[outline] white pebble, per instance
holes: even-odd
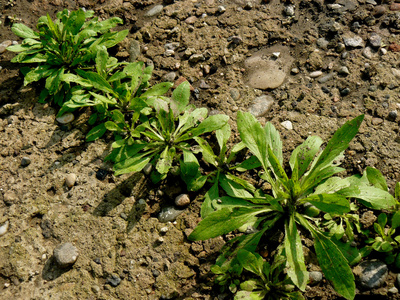
[[[60,117],[56,118],[57,122],[61,123],[62,124],[67,124],[73,121],[74,119],[74,115],[71,113],[66,113]]]
[[[8,220],[1,226],[0,227],[0,236],[4,235],[8,230],[9,228],[9,222]]]
[[[312,78],[315,78],[320,76],[324,73],[321,71],[315,71],[313,72],[312,72],[308,75]]]
[[[68,174],[67,175],[65,178],[65,182],[67,187],[70,188],[74,186],[77,178],[76,174],[72,173]]]
[[[293,129],[293,125],[291,121],[288,120],[281,123],[281,125],[285,128],[289,130],[292,130]]]

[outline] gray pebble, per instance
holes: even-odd
[[[153,165],[151,163],[147,163],[143,169],[144,174],[146,175],[150,175],[151,171],[152,171]]]
[[[175,51],[180,45],[180,43],[178,42],[173,42],[169,43],[166,43],[164,46],[165,49],[167,50],[171,50]]]
[[[152,17],[157,15],[161,13],[163,9],[163,5],[156,5],[144,14],[145,17]]]
[[[163,76],[163,80],[170,82],[174,82],[174,81],[177,76],[178,75],[174,72],[170,72],[168,73]]]
[[[343,66],[338,70],[338,72],[339,74],[344,75],[349,75],[350,73],[349,69],[347,68],[349,67]]]
[[[107,278],[106,280],[106,284],[108,284],[112,286],[112,287],[116,287],[120,284],[122,280],[121,279],[118,275],[114,274],[112,276]]]
[[[355,268],[354,272],[358,277],[358,281],[361,287],[367,289],[379,288],[385,281],[388,274],[388,269],[387,265],[382,262],[378,260],[368,260],[370,261],[365,261],[361,263]]]
[[[393,294],[397,294],[398,293],[398,289],[395,287],[393,287],[389,289],[388,292]]]
[[[21,160],[21,166],[24,167],[25,167],[31,164],[31,159],[28,157],[23,157]]]
[[[57,263],[61,268],[65,268],[74,264],[79,256],[78,249],[70,243],[69,242],[61,244],[54,249],[53,254],[55,258]]]
[[[318,82],[321,83],[325,83],[329,81],[334,78],[335,74],[336,73],[330,73],[318,79]]]
[[[379,48],[381,46],[382,42],[382,38],[376,33],[372,33],[370,37],[369,38],[369,43],[370,43],[372,47],[377,48]]]
[[[310,283],[313,284],[315,284],[321,281],[322,281],[323,277],[323,276],[322,272],[316,271],[312,271],[310,272],[309,273]]]
[[[223,6],[218,6],[218,12],[220,13],[224,13],[226,10],[227,9]]]
[[[318,38],[316,42],[318,47],[322,49],[327,49],[328,45],[329,45],[329,41],[328,41],[324,38]]]
[[[240,93],[237,89],[233,88],[229,91],[229,92],[233,100],[235,100],[235,101],[239,99],[240,97]]]
[[[65,182],[67,187],[70,188],[74,186],[77,178],[76,174],[72,173],[68,174],[67,174],[65,178]]]
[[[252,104],[249,108],[249,112],[256,117],[260,117],[266,114],[271,108],[274,102],[274,99],[269,95],[262,95],[262,96],[255,98]]]
[[[396,121],[397,117],[397,111],[393,110],[395,111],[390,111],[388,115],[388,120],[390,121],[394,121],[392,122]]]
[[[192,54],[189,58],[189,62],[192,63],[196,63],[200,61],[204,61],[205,60],[205,56],[204,58],[203,54]]]
[[[96,285],[93,285],[91,288],[92,292],[96,293],[96,294],[100,293],[100,287]]]
[[[136,40],[131,40],[128,51],[129,55],[129,61],[131,62],[135,62],[138,57],[139,56],[141,51],[140,48],[140,43]]]
[[[341,96],[345,96],[349,94],[351,90],[349,88],[345,88],[341,90],[340,91]]]
[[[363,53],[362,51],[363,56],[369,59],[371,59],[373,57],[373,53],[371,48],[370,47],[366,47],[365,49],[364,47]]]
[[[206,81],[202,79],[201,81],[200,79],[199,87],[202,89],[209,89],[210,87],[211,86],[207,83],[206,82]]]
[[[183,211],[184,210],[178,210],[173,207],[166,207],[162,209],[158,216],[159,221],[163,223],[171,222],[175,220]]]
[[[185,194],[182,194],[178,195],[175,199],[175,204],[178,206],[186,206],[190,204],[190,200],[189,195]]]
[[[312,78],[315,78],[320,76],[324,73],[321,71],[315,71],[313,72],[312,72],[308,75]]]
[[[348,47],[363,47],[364,43],[362,38],[359,36],[354,36],[352,37],[344,37],[343,40],[344,44]]]

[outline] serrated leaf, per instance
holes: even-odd
[[[293,282],[300,290],[304,291],[308,281],[309,277],[305,264],[304,260],[304,256],[300,236],[297,230],[295,219],[293,214],[285,223],[285,237],[284,244],[287,261],[286,265],[287,267],[287,273],[290,278]]]

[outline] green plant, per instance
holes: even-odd
[[[76,74],[77,69],[87,68],[91,69],[93,67],[96,54],[102,47],[109,48],[114,46],[125,38],[129,31],[111,32],[110,29],[123,22],[121,19],[116,17],[101,21],[94,17],[94,12],[79,10],[70,12],[66,9],[57,13],[57,19],[54,23],[49,15],[40,17],[37,24],[38,32],[31,29],[23,24],[14,24],[11,29],[16,35],[24,39],[21,44],[8,47],[8,51],[19,52],[12,60],[12,62],[34,64],[38,66],[31,68],[25,68],[21,69],[24,75],[24,85],[44,79],[45,79],[45,88],[41,91],[40,100],[43,101],[50,95],[58,105],[62,105],[70,88],[67,77],[71,74]]]
[[[251,114],[238,112],[238,128],[242,141],[259,160],[264,171],[260,176],[271,185],[272,195],[259,192],[254,197],[241,199],[230,197],[221,200],[217,209],[201,221],[189,237],[192,240],[203,240],[227,233],[244,226],[259,228],[254,232],[232,240],[236,248],[223,255],[223,260],[238,254],[238,248],[254,252],[263,234],[273,229],[284,231],[284,253],[288,276],[299,289],[304,291],[309,278],[305,263],[298,227],[302,227],[309,232],[314,241],[314,249],[321,267],[327,279],[331,281],[337,292],[348,299],[353,299],[355,295],[354,276],[348,264],[354,260],[354,253],[348,254],[349,245],[341,242],[328,232],[323,231],[315,225],[315,218],[303,214],[305,209],[304,205],[310,203],[325,213],[342,215],[350,211],[350,199],[354,198],[371,208],[380,209],[395,206],[395,200],[389,193],[370,184],[364,177],[354,176],[343,178],[332,176],[345,170],[337,166],[337,161],[358,131],[364,116],[362,115],[346,123],[335,133],[322,152],[318,154],[322,141],[319,137],[312,136],[294,150],[289,161],[291,172],[290,179],[283,166],[282,144],[278,133],[270,122],[263,128]]]

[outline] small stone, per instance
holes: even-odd
[[[396,121],[397,117],[397,111],[390,111],[388,115],[388,120],[394,122]]]
[[[96,294],[100,293],[100,287],[96,285],[93,285],[91,288],[92,291]]]
[[[153,166],[151,163],[147,163],[143,169],[144,174],[148,176],[148,174],[149,176],[152,170]]]
[[[199,88],[200,87],[202,89],[209,89],[210,87],[211,86],[207,83],[206,82],[206,81],[202,79],[203,80],[200,80]]]
[[[375,7],[374,8],[372,12],[372,15],[376,17],[379,17],[386,13],[386,6],[383,5],[379,5]]]
[[[387,53],[387,49],[383,48],[381,48],[380,51],[382,55],[388,54]]]
[[[0,43],[0,54],[4,53],[6,50],[6,48],[12,45],[12,41],[10,40],[5,40],[7,41],[2,41],[4,42]]]
[[[163,80],[169,82],[174,82],[175,78],[176,80],[177,74],[174,72],[170,72],[168,73],[163,76]]]
[[[399,52],[400,50],[400,45],[396,43],[391,43],[388,48],[389,51],[394,52]]]
[[[204,54],[194,54],[189,57],[189,62],[192,63],[196,63],[200,61],[204,61],[205,59],[203,55]]]
[[[173,207],[166,207],[162,209],[158,216],[159,221],[163,223],[172,222],[185,210],[178,210]]]
[[[0,226],[0,236],[2,236],[8,232],[9,227],[9,223],[8,219],[5,223]]]
[[[325,83],[329,81],[334,78],[335,74],[334,73],[330,73],[318,79],[318,82],[321,83]]]
[[[141,52],[140,47],[140,43],[136,40],[131,40],[130,44],[129,45],[128,51],[129,55],[129,61],[131,62],[135,62],[138,57],[139,56]]]
[[[388,269],[387,265],[382,262],[378,260],[368,260],[370,261],[365,261],[361,263],[354,269],[354,273],[358,276],[358,281],[362,288],[369,289],[379,288],[385,281],[388,274]]]
[[[359,47],[363,47],[364,43],[362,38],[359,36],[354,36],[350,37],[345,37],[344,36],[343,41],[346,47],[351,47],[355,48]]]
[[[365,49],[364,47],[363,53],[362,51],[363,56],[369,59],[370,59],[374,56],[373,55],[372,51],[370,47],[366,47]]]
[[[8,288],[10,285],[11,284],[7,282],[5,283],[4,284],[4,288]]]
[[[263,116],[268,113],[272,106],[274,102],[274,98],[269,95],[262,95],[262,96],[255,98],[252,104],[249,108],[249,112],[256,117],[260,117]]]
[[[156,5],[144,14],[145,17],[152,17],[157,15],[161,13],[163,9],[163,5]]]
[[[175,199],[175,204],[178,206],[186,206],[190,204],[190,200],[189,195],[185,194],[182,194],[178,195]]]
[[[342,96],[346,96],[350,93],[350,89],[349,88],[345,88],[341,90],[340,91],[340,95]]]
[[[59,122],[61,124],[67,124],[73,121],[75,117],[74,116],[73,114],[68,112],[68,113],[63,114],[61,117],[56,118],[57,122]]]
[[[168,227],[164,226],[166,227],[162,227],[160,230],[160,233],[164,234],[168,232]]]
[[[185,23],[190,24],[194,24],[196,22],[197,18],[196,16],[192,16],[188,17],[185,21]]]
[[[287,16],[291,17],[295,15],[295,7],[293,5],[289,5],[285,7],[284,11],[286,16]]]
[[[373,119],[372,117],[371,123],[374,125],[379,125],[383,123],[383,119],[375,117]]]
[[[253,9],[253,3],[249,1],[245,4],[244,8],[245,10],[249,10]]]
[[[23,157],[21,160],[21,166],[24,167],[25,167],[31,164],[31,159],[28,157]]]
[[[74,186],[77,178],[76,174],[72,173],[68,174],[67,174],[65,178],[65,182],[67,187],[70,188]]]
[[[329,44],[329,41],[324,38],[318,38],[316,42],[318,47],[321,49],[327,49]]]
[[[293,125],[291,121],[287,120],[282,122],[281,121],[281,125],[285,128],[289,130],[293,130]]]
[[[155,269],[154,270],[153,268],[152,273],[154,277],[158,277],[161,273],[159,270]]]
[[[224,13],[226,10],[227,9],[223,6],[218,6],[217,10],[219,14],[220,13]]]
[[[315,78],[320,76],[324,73],[321,71],[315,71],[313,72],[312,72],[308,75],[312,78]]]
[[[349,67],[343,66],[338,70],[338,73],[341,75],[349,75],[350,73],[350,72],[348,68]]]
[[[175,51],[180,45],[180,43],[178,42],[173,42],[169,43],[166,43],[164,46],[165,49],[167,50],[171,50]]]
[[[382,38],[376,33],[372,33],[370,37],[369,38],[369,43],[370,43],[372,47],[377,48],[379,48],[381,46],[382,42]]]
[[[310,284],[315,284],[322,281],[323,277],[323,276],[322,272],[316,271],[311,271],[310,273],[309,271]]]
[[[233,88],[229,91],[229,92],[233,100],[235,100],[235,101],[239,99],[240,97],[240,93],[237,89]]]
[[[336,51],[337,53],[341,53],[345,50],[345,46],[346,47],[344,43],[338,43],[336,47]]]
[[[53,254],[56,260],[56,261],[61,268],[65,268],[70,266],[74,264],[79,256],[78,249],[70,243],[68,242],[66,243],[61,244],[54,249]]]
[[[301,71],[296,67],[291,69],[291,73],[295,75],[299,73]]]
[[[4,193],[3,198],[4,203],[8,206],[10,206],[14,204],[18,199],[17,195],[12,191],[8,191]]]
[[[391,11],[399,11],[400,9],[400,3],[392,3],[389,8]]]
[[[123,212],[120,214],[120,217],[125,220],[129,219],[128,218],[127,214]]]
[[[112,287],[116,287],[120,284],[122,280],[121,279],[118,275],[114,274],[112,276],[107,278],[105,284],[108,284],[112,286]]]
[[[388,292],[392,294],[397,294],[399,290],[395,287],[393,287],[389,289]]]
[[[175,55],[175,51],[170,49],[168,49],[164,52],[164,56],[169,57]]]

